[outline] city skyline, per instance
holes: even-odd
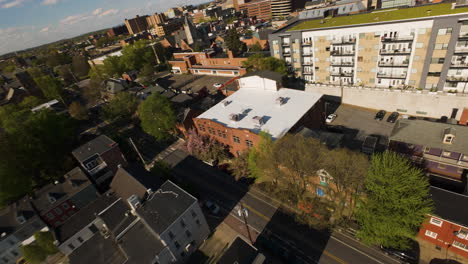
[[[137,15],[142,15],[166,11],[168,8],[188,4],[198,4],[204,2],[203,0],[195,0],[189,1],[179,0],[170,2],[158,0],[149,1],[145,0],[136,0],[131,2],[120,0],[83,0],[79,1],[73,0],[0,0],[0,55],[33,47],[68,38],[74,37],[86,33],[124,23],[124,18],[131,18]]]

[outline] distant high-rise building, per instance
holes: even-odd
[[[129,32],[126,25],[123,24],[112,28],[107,31],[107,35],[110,37],[119,36],[119,35],[128,34]]]
[[[167,22],[159,24],[155,26],[156,33],[158,36],[162,36],[169,35],[173,32],[179,29],[183,26],[184,22],[184,20],[182,19],[172,19]]]
[[[249,17],[255,17],[258,19],[262,19],[267,20],[271,19],[272,14],[271,1],[272,0],[260,0],[256,1],[253,1],[241,4],[238,4],[238,9],[241,11],[246,12]]]
[[[133,35],[134,34],[139,33],[143,31],[147,30],[148,26],[147,19],[148,16],[141,16],[137,15],[135,18],[129,19],[125,19],[125,24],[127,28],[129,33]]]
[[[159,24],[164,23],[166,20],[164,14],[160,13],[161,14],[155,13],[154,14],[147,17],[147,22],[148,26],[155,26]]]

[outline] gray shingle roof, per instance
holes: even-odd
[[[166,181],[161,187],[161,188],[154,192],[153,198],[149,197],[147,201],[143,205],[143,206],[137,209],[138,214],[150,225],[153,230],[159,234],[163,232],[180,216],[192,205],[198,200],[170,181]]]
[[[434,202],[435,210],[434,215],[438,216],[442,218],[462,225],[468,228],[468,210],[466,210],[466,206],[468,203],[468,196],[452,192],[442,189],[434,187],[430,187],[430,195]]]
[[[80,162],[84,161],[85,160],[95,154],[101,154],[106,152],[111,149],[115,146],[117,145],[117,143],[108,137],[104,135],[101,135],[96,138],[79,147],[73,151],[72,152],[73,156]]]
[[[443,123],[432,122],[423,120],[399,120],[394,127],[390,137],[390,140],[425,146],[433,148],[437,148],[452,152],[468,154],[468,127]],[[451,130],[455,130],[455,137],[453,140],[452,144],[443,144],[444,132],[448,127]]]

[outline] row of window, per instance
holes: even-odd
[[[250,140],[246,139],[245,142],[245,143],[249,148],[253,147],[253,142]],[[241,142],[239,137],[237,136],[233,136],[233,141],[236,143],[240,144]]]
[[[226,132],[219,130],[215,130],[214,128],[208,127],[207,129],[204,125],[200,125],[198,126],[201,131],[206,132],[208,129],[208,133],[213,135],[216,136],[221,137],[225,139],[227,138],[227,136]],[[252,141],[247,139],[246,141],[245,139],[245,143],[249,148],[253,147],[253,143]],[[240,138],[237,136],[233,136],[233,141],[238,144],[242,143],[241,142]]]

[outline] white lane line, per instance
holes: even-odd
[[[358,249],[352,246],[347,244],[344,242],[343,242],[337,238],[333,236],[331,236],[331,238],[340,243],[350,248],[375,261],[378,263],[382,264],[386,264],[383,262],[382,262],[379,260],[373,257]]]

